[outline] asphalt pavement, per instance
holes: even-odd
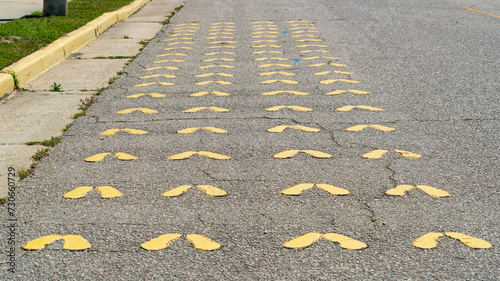
[[[22,182],[16,193],[16,268],[12,275],[6,262],[2,276],[19,280],[470,280],[497,280],[499,275],[498,168],[499,145],[498,112],[500,85],[500,18],[500,6],[494,1],[225,1],[190,0],[97,100],[63,135],[64,141],[52,149],[38,166],[34,174]],[[54,234],[36,250],[26,250],[39,238]],[[491,14],[476,13],[465,7]]]

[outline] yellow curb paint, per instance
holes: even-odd
[[[191,185],[184,185],[177,187],[170,190],[161,194],[162,196],[167,197],[176,197],[181,195],[194,186]]]
[[[85,158],[84,161],[89,162],[94,162],[103,161],[105,157],[111,154],[112,153],[101,153]]]
[[[235,61],[235,59],[225,58],[210,58],[212,59],[207,59],[203,60],[204,62],[219,61]]]
[[[287,84],[299,84],[299,82],[298,81],[282,79],[277,79],[273,80],[267,80],[259,82],[259,84],[271,84],[275,83],[280,82]]]
[[[178,70],[180,68],[178,67],[167,66],[165,67],[155,67],[151,68],[143,69],[143,71],[148,71],[160,69],[174,70]]]
[[[330,80],[325,80],[318,82],[321,84],[331,84],[337,82],[344,82],[346,83],[357,84],[362,82],[360,81],[345,79],[328,79]]]
[[[128,154],[119,152],[118,152],[113,155],[113,156],[120,160],[128,161],[131,160],[135,160],[139,158],[133,155]]]
[[[403,157],[409,159],[417,159],[421,158],[421,155],[407,151],[399,150],[394,150],[392,151],[399,154]]]
[[[102,198],[106,198],[108,199],[112,198],[119,197],[123,196],[123,193],[113,187],[109,186],[99,186],[95,189],[101,194]]]
[[[495,15],[493,14],[487,13],[472,9],[473,8],[466,7],[466,9],[474,12],[483,14],[494,17],[499,18],[500,18],[500,16]]]
[[[280,125],[272,128],[266,130],[269,132],[274,133],[280,133],[284,131],[285,129],[290,128],[296,129],[299,130],[306,132],[317,132],[322,131],[319,129],[305,126],[297,125],[289,125],[291,126],[284,125]]]
[[[153,85],[171,86],[176,85],[173,83],[165,82],[150,82],[146,83],[140,84],[133,86],[136,87],[145,87]]]
[[[116,114],[128,114],[132,113],[136,111],[139,111],[146,114],[151,114],[158,113],[158,111],[156,110],[151,109],[147,108],[130,108],[128,109],[127,109],[116,112]]]
[[[10,74],[4,73],[0,73],[0,98],[1,98],[5,95],[11,92],[15,89],[15,84],[13,76]]]
[[[312,150],[287,150],[273,155],[274,158],[284,159],[286,158],[290,158],[294,156],[298,153],[300,152],[305,153],[313,157],[318,158],[332,158],[333,156],[329,154],[320,151]]]
[[[208,185],[197,185],[196,188],[202,191],[206,194],[211,197],[218,197],[227,195],[227,192],[221,189],[214,186]]]
[[[168,157],[167,158],[167,159],[172,160],[181,160],[186,159],[192,156],[192,155],[197,154],[208,157],[209,158],[220,160],[226,160],[231,159],[231,157],[226,155],[205,151],[195,152],[197,151],[188,151],[186,152],[185,152]]]
[[[309,95],[309,93],[296,91],[272,91],[270,92],[266,92],[261,94],[266,96],[271,95],[275,95],[283,93],[289,93],[295,95],[303,96],[304,95]],[[297,83],[287,83],[290,84],[299,84]],[[262,82],[260,83],[265,84],[267,83],[262,83]],[[266,82],[265,80],[264,82]]]
[[[264,110],[269,111],[279,111],[286,108],[292,109],[296,111],[305,112],[312,111],[312,109],[310,108],[298,106],[273,106],[275,107],[271,107]]]
[[[256,58],[253,60],[258,61],[271,60],[275,60],[284,61],[288,60],[287,58],[271,57],[267,57],[263,58]]]
[[[445,232],[444,234],[447,236],[458,240],[468,247],[476,249],[483,249],[492,248],[493,246],[492,244],[482,239],[481,239],[461,233],[455,232]]]
[[[205,53],[204,55],[208,56],[212,55],[223,54],[231,55],[235,55],[235,53],[233,52],[213,52],[209,53]]]
[[[195,75],[195,77],[207,77],[211,76],[216,75],[224,77],[231,77],[235,76],[233,74],[221,73],[207,73],[205,74]]]
[[[375,111],[383,111],[383,109],[375,107],[363,105],[359,105],[357,106],[343,106],[336,109],[336,111],[340,111],[345,112],[350,111],[355,108],[366,109],[364,110]]]
[[[204,96],[208,94],[213,94],[217,96],[230,96],[230,94],[228,93],[216,91],[204,91],[196,93],[189,95],[195,97],[199,97]]]
[[[337,90],[335,91],[334,91],[326,93],[326,95],[336,95],[348,92],[352,92],[351,93],[363,95],[369,94],[371,93],[366,91],[352,90]]]
[[[396,129],[380,125],[357,125],[344,129],[347,131],[351,131],[356,132],[364,130],[364,129],[369,127],[372,128],[382,131],[387,132],[391,132],[396,130]]]
[[[287,76],[292,76],[296,75],[295,73],[279,71],[274,71],[272,72],[267,72],[261,73],[258,75],[263,76],[267,76],[275,74],[279,74]]]
[[[186,239],[191,243],[193,244],[194,248],[195,249],[205,251],[210,251],[219,249],[222,245],[202,235],[194,234],[188,234],[187,236],[186,234]]]
[[[413,246],[424,249],[429,249],[437,247],[437,243],[440,238],[444,236],[444,234],[442,233],[433,232],[422,235],[413,241]]]
[[[295,248],[293,249],[303,248],[307,247],[311,245],[321,238],[323,235],[320,233],[308,233],[301,236],[292,239],[284,243],[283,246],[287,248]]]
[[[194,85],[206,85],[212,83],[216,83],[222,85],[230,85],[234,83],[227,81],[213,80],[215,81],[205,81],[194,83]]]
[[[415,188],[414,186],[410,185],[399,185],[394,188],[390,189],[385,192],[386,195],[395,196],[404,196],[406,192],[411,190]]]
[[[187,128],[182,130],[178,130],[177,133],[180,134],[191,134],[195,132],[200,129],[206,130],[206,131],[219,134],[224,134],[228,132],[226,130],[214,127],[193,127],[191,128]]]
[[[439,198],[444,197],[448,197],[452,195],[449,192],[435,188],[431,186],[423,185],[416,185],[415,187],[423,191],[432,197]]]
[[[266,47],[275,48],[282,48],[282,46],[276,45],[256,45],[254,46],[250,46],[253,48],[262,48]]]
[[[345,249],[350,250],[357,250],[362,249],[367,247],[368,246],[364,243],[347,236],[335,233],[325,233],[321,238],[329,240],[329,241],[339,243],[339,246]]]
[[[159,98],[166,97],[166,95],[165,94],[155,93],[138,93],[140,94],[135,94],[127,96],[126,98],[137,98],[148,95],[154,98]]]
[[[178,239],[183,235],[176,233],[172,233],[170,234],[165,234],[158,237],[150,240],[141,244],[141,248],[152,251],[155,250],[161,250],[167,248],[171,242],[173,242]]]
[[[64,240],[63,249],[70,250],[83,250],[91,248],[91,244],[85,239],[79,235],[67,235],[63,236],[57,235],[48,235],[31,241],[23,245],[24,250],[39,250],[43,249],[47,245],[52,243],[57,240],[62,239]]]
[[[91,186],[81,186],[79,187],[78,187],[69,192],[68,192],[63,195],[64,198],[75,199],[81,198],[86,196],[88,192],[89,192],[94,188]]]
[[[226,65],[210,65],[208,66],[201,66],[197,68],[201,69],[214,68],[219,67],[223,68],[230,69],[234,68],[234,66]]]
[[[213,106],[203,106],[199,107],[195,107],[188,109],[182,111],[182,112],[187,113],[193,113],[207,109],[211,110],[215,112],[229,112],[230,110],[225,108]]]
[[[366,153],[362,155],[363,158],[372,159],[380,159],[384,154],[388,152],[388,150],[373,150],[372,152]]]
[[[257,67],[264,68],[275,66],[284,67],[286,68],[289,67],[293,67],[292,65],[286,64],[263,64],[265,65],[260,65]]]

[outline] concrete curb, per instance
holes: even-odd
[[[62,37],[56,40],[47,46],[25,57],[0,71],[0,98],[14,90],[15,86],[13,75],[17,78],[20,87],[24,86],[38,76],[63,60],[72,53],[78,50],[97,37],[110,27],[116,23],[127,18],[134,13],[151,0],[135,0],[134,2],[115,11],[106,13],[95,19],[78,29],[73,31]]]

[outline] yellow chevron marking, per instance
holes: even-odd
[[[234,83],[227,81],[223,81],[215,80],[213,81],[205,81],[194,83],[194,85],[206,85],[212,83],[217,83],[221,85],[230,85]]]
[[[235,55],[235,53],[233,52],[213,52],[209,53],[205,53],[204,55],[208,56],[220,54]]]
[[[320,42],[325,40],[323,39],[297,39],[299,40],[295,40],[295,42]]]
[[[399,150],[393,150],[393,152],[397,153],[401,156],[408,159],[417,159],[421,158],[421,155],[407,151]]]
[[[174,38],[162,40],[166,42],[180,40],[193,40],[193,38],[191,37],[182,37],[178,38]],[[178,42],[176,43],[180,43],[182,42]],[[182,43],[184,43],[183,41]]]
[[[262,48],[266,47],[275,48],[282,48],[282,46],[274,45],[256,45],[254,46],[250,46],[253,48]]]
[[[148,132],[146,131],[134,129],[124,128],[126,129],[109,129],[100,133],[100,135],[105,136],[110,136],[115,135],[120,131],[124,131],[130,134],[139,135],[147,134]]]
[[[254,31],[256,32],[252,32],[252,34],[279,34],[279,32],[275,31]]]
[[[324,45],[310,44],[304,44],[306,45],[301,45],[295,47],[301,48],[310,47],[328,47],[328,45]]]
[[[258,83],[261,84],[270,84],[278,82],[280,82],[288,84],[299,84],[299,82],[298,81],[282,79],[277,79],[273,80],[266,80]]]
[[[380,125],[357,125],[345,129],[345,130],[350,131],[356,132],[364,130],[364,129],[369,127],[372,128],[382,131],[387,132],[391,132],[397,130],[393,128]]]
[[[291,126],[285,125],[280,125],[266,130],[269,132],[274,133],[280,133],[284,131],[285,129],[290,128],[296,129],[299,130],[306,132],[317,132],[322,131],[319,129],[305,126],[297,125],[289,125]]]
[[[176,24],[176,26],[199,26],[199,24],[197,23],[185,23],[181,24]]]
[[[413,245],[416,247],[424,249],[429,249],[437,247],[438,243],[437,243],[440,238],[446,235],[447,236],[458,240],[465,245],[471,248],[478,249],[483,249],[492,248],[493,246],[492,244],[482,239],[481,239],[461,233],[455,232],[449,232],[441,233],[435,232],[431,232],[421,236],[414,240]]]
[[[332,158],[333,156],[329,154],[320,151],[312,150],[287,150],[273,155],[274,158],[284,159],[286,158],[290,158],[296,155],[297,153],[302,152],[314,157],[319,158]]]
[[[194,45],[194,43],[192,42],[173,42],[175,43],[171,43],[165,44],[169,46],[174,45],[183,44],[190,45]]]
[[[86,158],[85,157],[84,161],[89,162],[96,162],[104,160],[105,157],[111,154],[112,153],[100,153]]]
[[[131,108],[127,109],[116,112],[116,114],[128,114],[132,113],[136,111],[139,111],[143,113],[150,114],[154,113],[158,113],[158,111],[156,110],[151,109],[147,108]]]
[[[293,67],[292,65],[286,64],[263,64],[265,65],[260,65],[257,67],[265,68],[274,66],[287,67]]]
[[[138,93],[140,94],[135,94],[127,96],[126,98],[137,98],[148,95],[154,98],[159,98],[166,97],[166,95],[165,94],[155,93]]]
[[[196,34],[192,33],[173,33],[175,34],[171,34],[170,37],[185,36],[192,36]]]
[[[343,106],[336,109],[336,111],[341,111],[343,112],[350,111],[355,108],[366,109],[364,110],[375,111],[383,111],[383,109],[375,107],[363,105],[354,106],[346,105],[348,106]]]
[[[143,69],[143,71],[148,71],[160,69],[175,70],[180,69],[177,67],[168,66],[164,67],[155,67],[151,68]]]
[[[281,191],[281,194],[286,195],[298,195],[302,194],[303,191],[313,188],[315,186],[333,195],[347,195],[351,193],[348,190],[331,185],[327,184],[321,184],[305,183],[303,184],[299,184]]]
[[[313,27],[294,27],[290,28],[290,30],[294,30],[307,29],[317,30],[319,28]]]
[[[156,84],[164,86],[171,86],[175,85],[174,83],[164,82],[149,82],[147,83],[140,84],[133,86],[136,87],[144,87],[152,85],[156,85]]]
[[[227,192],[223,190],[213,186],[209,185],[197,185],[196,188],[202,191],[206,194],[211,197],[218,197],[227,195]],[[191,185],[184,185],[175,188],[163,193],[162,196],[167,197],[176,197],[181,195],[194,186]]]
[[[366,153],[362,155],[363,158],[374,159],[380,159],[384,154],[388,152],[388,150],[373,150],[372,152]]]
[[[168,247],[170,243],[182,237],[182,235],[177,233],[173,233],[169,234],[165,234],[158,237],[150,240],[141,244],[141,247],[147,250],[160,250],[164,249]]]
[[[157,77],[171,78],[175,78],[178,76],[167,74],[155,74],[157,75],[152,75],[140,77],[140,79],[147,79]]]
[[[269,24],[273,24],[276,22],[270,21],[252,21],[254,22],[250,22],[255,25],[256,24],[262,24],[264,23]]]
[[[207,77],[211,76],[216,75],[224,77],[231,77],[235,76],[233,74],[221,73],[207,73],[205,74],[195,75],[195,77]]]
[[[271,60],[275,60],[284,61],[288,60],[287,58],[273,57],[266,57],[262,58],[256,58],[253,60],[258,61]]]
[[[181,49],[186,50],[191,50],[194,48],[190,47],[169,47],[171,48],[167,48],[161,49],[166,51],[171,50]]]
[[[429,186],[425,185],[418,185],[414,186],[410,185],[399,185],[394,188],[390,189],[385,192],[386,195],[395,196],[403,196],[406,192],[416,188],[421,190],[432,197],[439,198],[452,196],[449,192]]]
[[[228,46],[222,45],[220,46],[216,46],[206,47],[208,49],[225,48],[227,48],[234,49],[238,47],[234,46]]]
[[[292,38],[305,37],[312,37],[317,38],[318,36],[319,35],[305,34],[301,34],[297,35],[293,35],[291,36]]]
[[[314,26],[314,24],[310,23],[298,23],[294,24],[290,24],[288,25],[292,27],[301,26]]]
[[[215,23],[210,24],[212,25],[233,25],[236,23],[234,22],[219,22]]]
[[[195,152],[197,151],[189,151],[185,152],[168,157],[166,157],[170,160],[181,160],[186,159],[192,156],[193,155],[197,154],[208,157],[209,158],[220,160],[226,160],[231,159],[231,157],[226,155],[205,151]]]
[[[207,66],[201,66],[197,68],[202,69],[204,69],[218,67],[229,69],[234,68],[234,66],[224,65],[211,65]]]
[[[88,192],[89,192],[94,188],[91,186],[80,186],[67,193],[63,195],[64,198],[75,199],[81,198],[86,196]]]
[[[128,161],[131,160],[135,160],[139,158],[133,155],[128,154],[119,152],[118,152],[113,155],[113,156],[120,160]]]
[[[235,61],[235,59],[225,58],[213,58],[209,59],[205,59],[203,60],[204,62],[219,61]]]
[[[210,32],[212,33],[208,33],[208,35],[212,36],[217,35],[234,35],[234,32]]]
[[[86,239],[79,235],[66,235],[62,236],[58,235],[48,235],[32,240],[22,246],[26,250],[39,250],[43,249],[47,245],[52,243],[57,240],[63,239],[64,241],[63,248],[67,250],[84,250],[92,247],[91,245]]]
[[[324,234],[318,233],[308,233],[290,240],[284,243],[283,247],[292,248],[303,248],[307,247],[311,245],[320,239],[325,239],[335,243],[339,243],[339,246],[345,249],[352,250],[357,250],[362,249],[368,246],[364,243],[347,236],[335,233],[328,233]]]
[[[258,75],[263,76],[267,76],[275,74],[279,74],[287,76],[292,76],[296,75],[295,73],[279,71],[274,71],[272,72],[267,72],[261,73]]]
[[[209,36],[211,37],[206,37],[206,39],[219,39],[217,38],[226,39],[234,39],[234,37],[232,36]]]
[[[312,109],[310,108],[298,106],[273,106],[275,107],[271,107],[264,110],[269,111],[279,111],[286,108],[292,109],[296,111],[305,112],[312,111]]]
[[[239,42],[234,41],[213,41],[211,42],[207,42],[210,44],[235,44]]]
[[[330,73],[343,74],[348,75],[355,74],[351,72],[337,71],[324,71],[322,72],[318,72],[313,74],[316,75],[320,76],[325,75]]]
[[[337,90],[335,91],[326,93],[326,95],[336,95],[341,94],[347,92],[349,92],[362,95],[370,94],[371,93],[366,91],[352,90]]]
[[[261,24],[260,25],[256,25],[252,26],[255,28],[260,27],[279,27],[275,24]]]
[[[314,29],[314,31],[310,30],[306,30],[302,31],[292,31],[293,34],[309,33],[319,33],[319,31],[315,31]]]
[[[224,134],[228,132],[226,130],[214,127],[193,127],[191,128],[187,128],[182,130],[178,130],[177,133],[180,134],[191,134],[201,129],[210,132],[220,134]]]
[[[112,198],[119,197],[123,196],[123,193],[115,188],[110,186],[98,186],[97,185],[96,190],[101,194],[102,198],[110,199]]]
[[[189,95],[195,97],[200,97],[209,94],[213,94],[217,96],[229,96],[230,94],[228,93],[216,91],[204,91],[196,93]]]
[[[318,82],[321,84],[331,84],[337,82],[342,82],[354,84],[361,83],[361,81],[352,80],[346,79],[327,79],[329,80],[325,80]]]
[[[159,57],[174,56],[187,56],[187,54],[183,53],[169,53],[165,54],[157,55],[154,57]]]
[[[181,63],[186,61],[182,60],[177,60],[173,59],[175,60],[166,60],[154,61],[154,63],[158,63],[169,62]]]
[[[195,249],[205,251],[210,251],[214,250],[219,249],[222,245],[202,235],[194,234],[188,234],[187,236],[186,234],[186,239],[191,243],[192,243]]]
[[[231,110],[227,109],[218,107],[197,107],[189,109],[182,111],[185,113],[193,113],[198,112],[202,110],[207,109],[212,110],[212,111],[220,113],[224,112],[228,112]]]
[[[208,32],[224,31],[230,32],[234,32],[236,30],[232,28],[212,28],[208,30],[210,31]]]
[[[299,51],[299,53],[310,53],[314,52],[325,53],[329,53],[332,51],[324,50],[302,50],[304,51]]]
[[[276,40],[254,40],[249,42],[254,43],[262,43],[266,42],[273,43],[277,43],[280,41]]]

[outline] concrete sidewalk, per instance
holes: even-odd
[[[78,112],[83,103],[100,89],[108,86],[110,79],[116,76],[130,60],[136,56],[145,43],[159,32],[168,16],[178,7],[182,4],[183,0],[153,0],[129,18],[118,23],[104,33],[97,39],[91,42],[80,50],[27,85],[25,91],[16,91],[0,101],[0,131],[9,133],[0,135],[0,182],[7,182],[6,175],[8,166],[18,169],[28,169],[33,161],[31,157],[39,150],[44,149],[43,145],[27,146],[26,142],[43,141],[62,134],[62,129],[73,121],[72,117]],[[55,92],[49,91],[54,83],[61,85],[62,92]],[[0,198],[5,197],[7,189],[5,184],[0,186]]]

